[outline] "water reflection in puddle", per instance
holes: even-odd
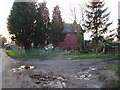
[[[23,70],[28,69],[34,69],[36,67],[32,66],[27,66],[23,65],[17,68],[12,68],[14,69],[10,70],[14,72]]]
[[[74,76],[76,77],[74,78],[86,80],[90,80],[90,77],[94,75],[91,74],[92,71],[96,71],[97,68],[93,67],[89,67],[89,68],[82,69],[82,71],[76,74],[78,75]]]

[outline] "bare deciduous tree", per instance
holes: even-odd
[[[84,21],[84,11],[85,9],[84,9],[84,5],[79,4],[79,11],[77,11],[77,8],[76,7],[71,7],[71,5],[69,5],[70,11],[71,12],[71,15],[73,17],[69,18],[77,28],[77,30],[75,31],[75,33],[77,37],[78,43],[79,43],[79,48],[81,51],[84,48],[84,38],[83,35],[84,35],[84,31],[81,26],[82,25],[82,23]],[[78,12],[78,13],[77,13]]]

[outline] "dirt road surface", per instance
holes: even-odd
[[[8,68],[9,70],[10,65],[11,65],[15,63],[14,59],[11,58],[7,56],[5,50],[4,49],[0,49],[0,90],[2,87],[2,83],[4,74],[3,73],[3,72],[7,72]],[[9,77],[9,76],[8,75],[8,77]]]
[[[3,68],[2,79],[2,87],[5,88],[44,88],[44,87],[51,88],[101,88],[106,87],[106,85],[103,81],[99,80],[99,74],[96,73],[100,70],[101,70],[102,67],[109,63],[116,62],[119,60],[115,59],[88,59],[74,60],[70,60],[64,57],[60,56],[51,58],[49,58],[42,60],[23,60],[21,59],[17,60],[9,58],[5,53],[4,51],[2,54],[2,61],[6,62]]]

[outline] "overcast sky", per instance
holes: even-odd
[[[79,10],[80,6],[78,5],[81,4],[81,5],[88,1],[89,0],[45,0],[46,1],[47,3],[47,7],[49,8],[50,18],[52,13],[53,7],[56,7],[54,6],[59,5],[61,12],[62,17],[65,22],[67,23],[71,23],[73,22],[69,19],[72,19],[71,15],[70,8],[69,6],[73,7],[77,7],[76,8],[77,11],[78,17],[80,13],[79,12],[80,8]],[[9,36],[6,26],[7,18],[10,12],[10,10],[14,1],[15,0],[3,0],[0,4],[0,34],[2,34],[6,37],[10,37]],[[112,24],[111,29],[113,28],[117,28],[118,11],[118,1],[120,1],[120,0],[103,0],[106,2],[106,6],[110,9],[109,10],[107,10],[111,12],[110,17],[110,21],[114,21],[113,26]],[[89,35],[85,35],[85,39],[88,39],[89,37]],[[43,0],[39,0],[37,1],[41,2],[45,1]],[[79,19],[81,18],[77,18]]]

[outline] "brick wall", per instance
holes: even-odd
[[[59,46],[60,47],[62,47],[64,49],[78,49],[79,44],[78,43],[76,35],[73,33],[67,33],[65,38],[63,43],[62,41]]]

